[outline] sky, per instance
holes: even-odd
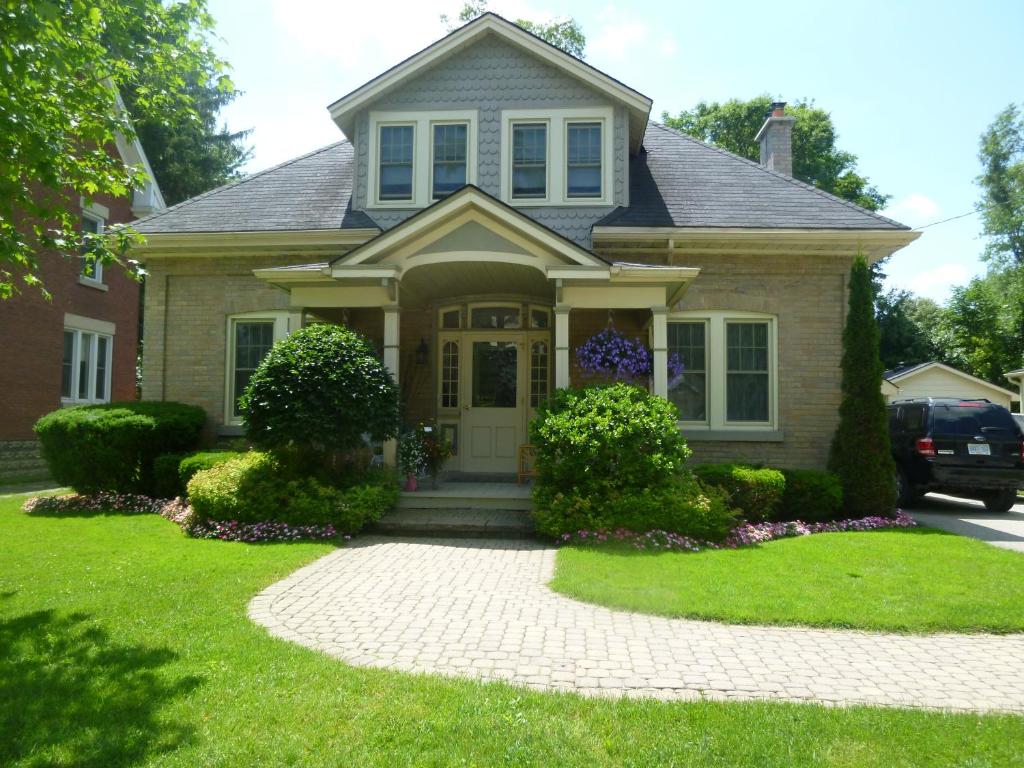
[[[980,135],[1006,104],[1024,102],[1024,2],[1017,0],[809,2],[687,2],[548,0],[491,0],[490,9],[507,17],[543,21],[569,16],[579,20],[587,37],[587,61],[654,99],[653,118],[687,109],[702,100],[748,98],[764,93],[783,100],[811,99],[830,112],[839,135],[838,147],[858,155],[858,170],[892,199],[884,213],[911,227],[925,227],[919,240],[896,254],[887,264],[888,284],[943,302],[952,288],[985,271],[979,216],[971,215],[936,226],[924,226],[972,211],[979,197],[977,149]],[[208,0],[219,34],[218,51],[233,66],[232,79],[243,94],[222,113],[231,130],[253,129],[248,140],[255,150],[245,172],[258,171],[343,138],[327,114],[327,105],[445,34],[440,14],[457,15],[462,0],[395,0],[355,3],[338,0]]]

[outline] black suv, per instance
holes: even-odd
[[[1007,409],[990,401],[946,398],[916,398],[894,401],[888,405],[889,425],[893,454],[896,464],[900,506],[905,506],[927,491],[936,491],[982,500],[989,511],[1007,512],[1016,501],[1018,488],[1024,488],[1024,433]]]

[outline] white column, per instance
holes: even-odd
[[[555,388],[565,388],[570,385],[569,352],[569,319],[570,307],[565,305],[557,305],[554,309],[555,331],[555,355],[554,359],[555,367]]]
[[[383,306],[384,318],[384,336],[383,361],[385,366],[391,373],[395,380],[396,384],[400,384],[399,371],[400,315],[400,307],[396,304]],[[392,467],[397,467],[397,440],[385,441],[383,448],[383,455],[385,464]]]
[[[668,358],[667,339],[667,323],[668,307],[652,307],[652,326],[653,378],[653,394],[668,399],[668,375],[667,362]]]

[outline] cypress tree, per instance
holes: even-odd
[[[863,255],[859,252],[851,268],[848,312],[843,336],[842,375],[842,399],[840,407],[840,420],[831,446],[829,468],[839,476],[843,488],[845,513],[850,517],[862,517],[871,515],[888,516],[893,515],[896,503],[895,466],[892,458],[887,416],[881,385],[883,369],[879,354],[880,334],[874,315],[873,292],[869,267]]]

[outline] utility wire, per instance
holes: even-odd
[[[932,227],[969,216],[982,212],[980,210],[976,209],[971,211],[952,217],[913,228],[914,231],[921,230]]]

